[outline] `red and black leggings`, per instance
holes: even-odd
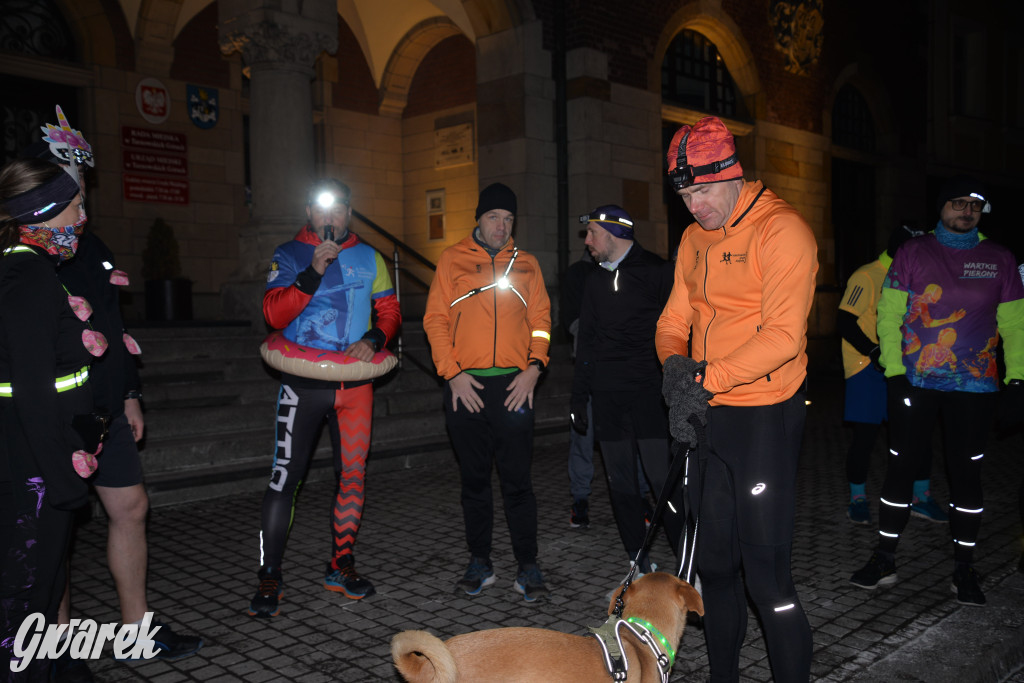
[[[351,554],[361,520],[364,498],[365,463],[370,444],[372,407],[372,384],[366,383],[352,388],[334,389],[314,389],[281,385],[278,399],[275,459],[270,481],[263,501],[261,531],[261,566],[280,567],[293,517],[294,503],[313,456],[322,423],[326,419],[332,447],[334,466],[338,487],[332,512],[332,569],[338,569],[338,559]]]

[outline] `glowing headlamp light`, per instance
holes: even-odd
[[[597,222],[607,222],[616,223],[633,229],[634,222],[628,219],[603,213],[593,213],[579,216],[579,223],[584,224],[592,221]]]
[[[510,280],[505,276],[501,276],[497,281],[497,287],[500,289],[507,289],[510,285]]]
[[[317,205],[324,209],[330,209],[336,204],[337,198],[333,192],[325,191],[319,194],[316,199]]]

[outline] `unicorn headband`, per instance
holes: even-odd
[[[56,105],[56,111],[59,127],[48,123],[40,128],[43,133],[42,141],[48,143],[51,154],[55,157],[61,165],[67,164],[68,173],[80,184],[78,165],[85,164],[93,168],[94,162],[91,145],[87,142],[81,132],[72,128],[59,105]]]

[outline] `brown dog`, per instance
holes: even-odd
[[[596,638],[572,635],[546,629],[513,627],[478,631],[456,636],[444,642],[425,631],[403,631],[392,639],[392,655],[396,668],[409,683],[502,683],[552,681],[563,683],[591,683],[611,680],[599,642]],[[643,576],[632,584],[625,594],[622,618],[635,617],[648,623],[664,636],[674,651],[682,635],[688,610],[704,615],[702,598],[691,585],[671,574],[655,572]],[[660,683],[662,679],[655,654],[627,629],[623,627],[621,643],[628,665],[628,683]],[[607,613],[612,614],[615,601],[613,597]]]

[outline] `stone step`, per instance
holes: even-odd
[[[146,412],[146,436],[141,449],[152,506],[158,506],[264,488],[275,448],[275,415],[280,376],[261,361],[257,350],[264,333],[247,326],[194,326],[183,327],[155,326],[132,331],[144,350],[140,367]],[[410,466],[431,457],[451,457],[442,406],[443,382],[437,377],[421,325],[414,322],[405,329],[403,366],[375,382],[374,417],[370,461],[371,469]],[[556,345],[551,352],[553,361],[536,392],[536,427],[539,434],[556,433],[564,439],[572,373],[568,345]],[[329,439],[325,430],[320,437],[307,481],[333,476]]]
[[[147,468],[146,485],[151,507],[160,507],[265,490],[270,473],[272,458],[270,453],[245,460],[222,461],[196,468],[150,473]],[[445,440],[424,442],[414,447],[409,446],[392,450],[372,449],[367,462],[367,476],[372,478],[377,473],[421,466],[440,459],[453,457],[449,441]],[[334,477],[329,446],[323,441],[316,452],[304,482],[325,481]],[[538,446],[565,440],[566,428],[563,420],[556,424],[537,423],[534,444]]]

